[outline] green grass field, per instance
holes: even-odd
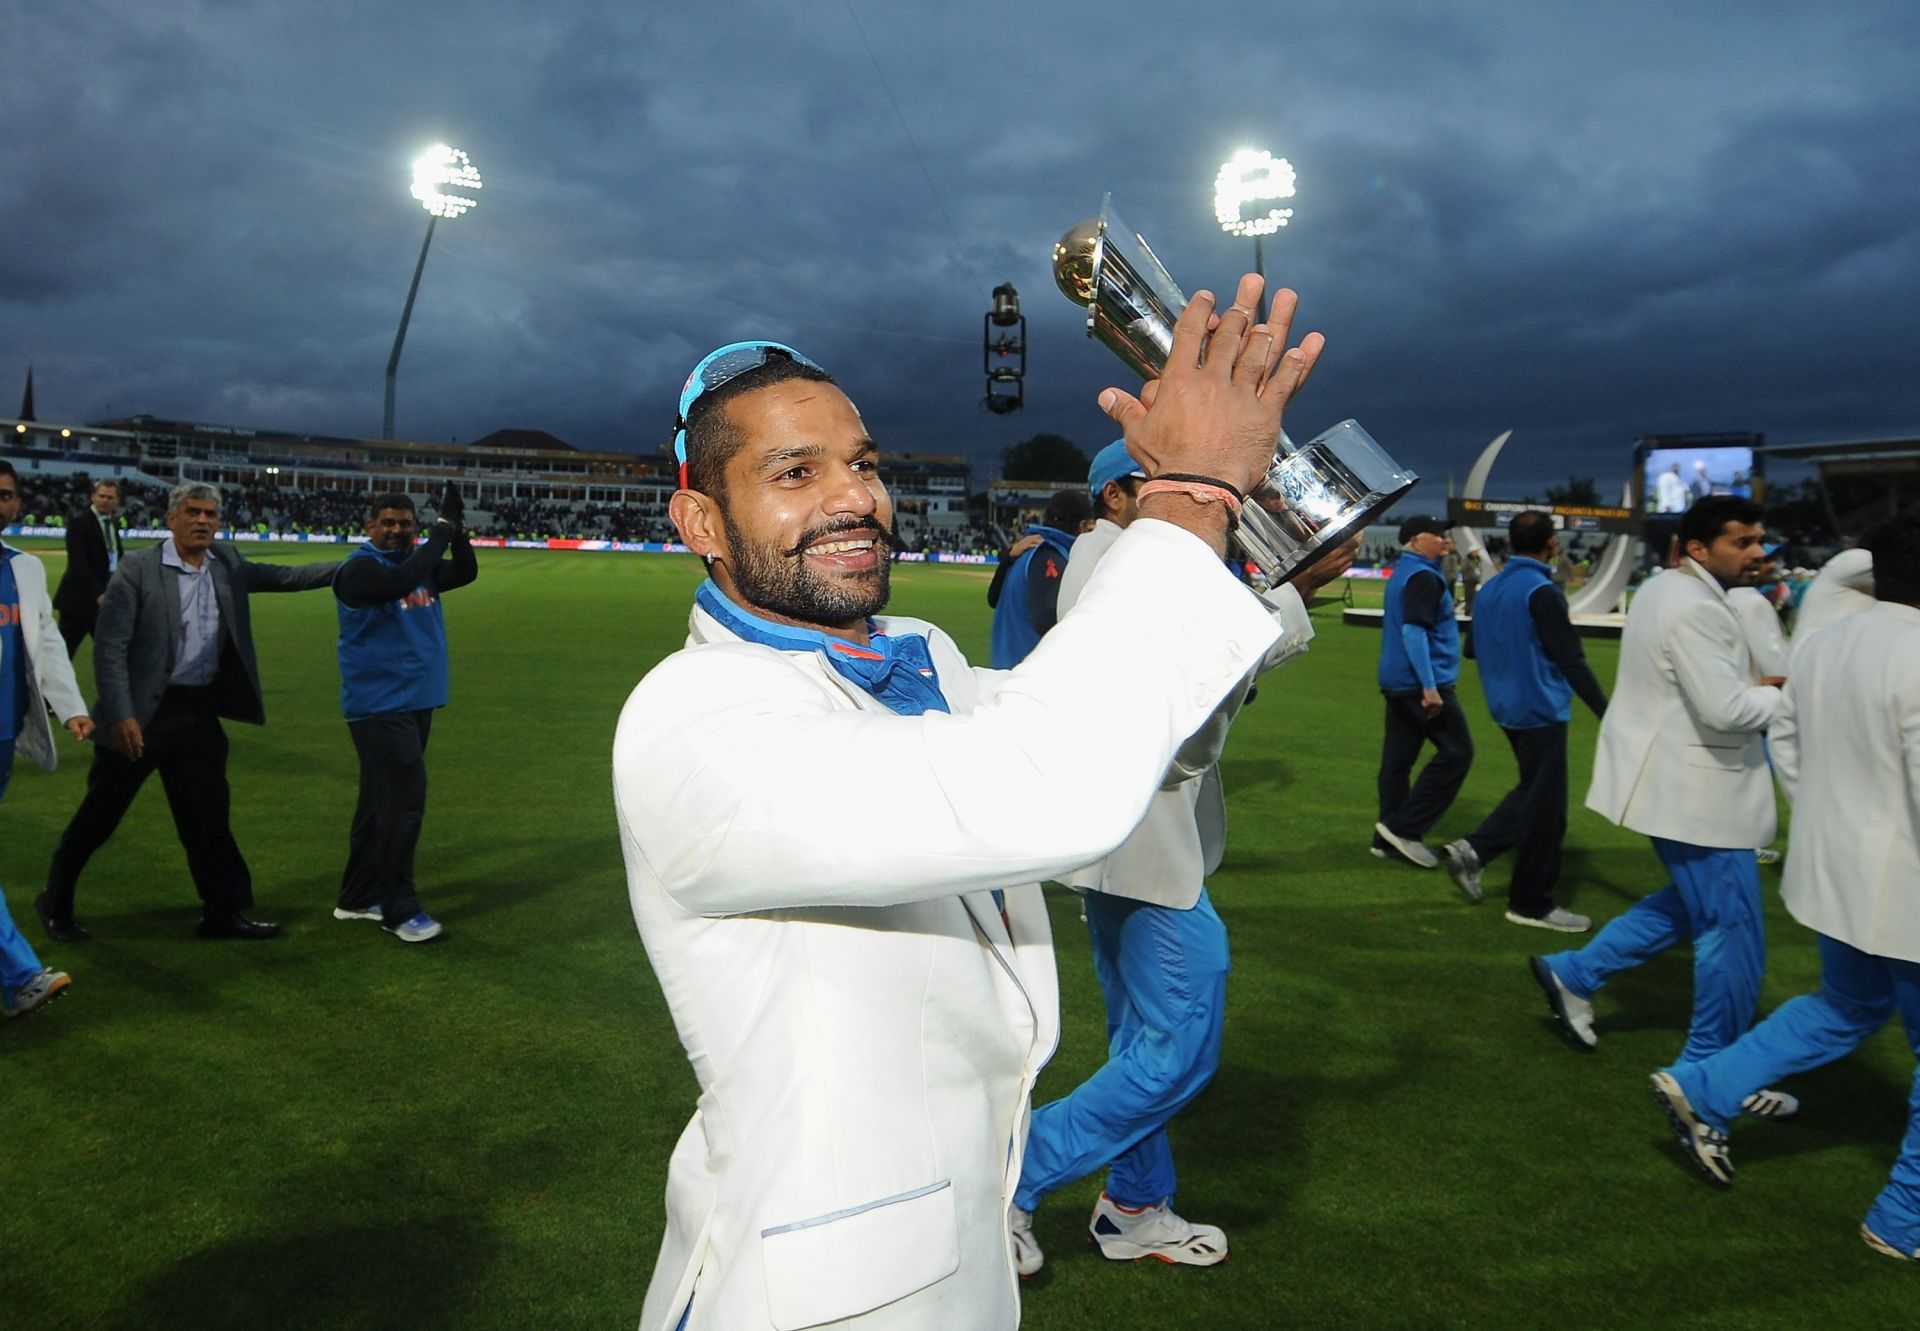
[[[263,944],[196,941],[197,904],[158,788],[150,788],[80,884],[91,943],[45,944],[29,903],[83,783],[86,755],[71,745],[58,775],[21,767],[7,796],[0,873],[15,918],[74,989],[47,1013],[0,1027],[0,1326],[15,1328],[613,1328],[634,1326],[661,1230],[663,1169],[695,1090],[630,918],[612,812],[608,752],[617,711],[634,681],[681,640],[697,569],[691,558],[483,552],[481,581],[447,599],[454,701],[435,723],[420,890],[449,937],[422,948],[331,918],[357,770],[336,702],[333,601],[326,593],[254,598],[268,726],[230,726],[236,833],[255,870],[258,916],[285,922],[286,937]],[[1486,906],[1467,907],[1445,878],[1368,856],[1379,726],[1372,630],[1344,627],[1326,602],[1313,652],[1270,678],[1236,727],[1225,764],[1234,834],[1212,894],[1232,934],[1235,963],[1223,1063],[1214,1085],[1174,1124],[1183,1211],[1227,1228],[1234,1260],[1215,1270],[1105,1264],[1084,1243],[1097,1177],[1056,1194],[1036,1219],[1050,1263],[1025,1294],[1030,1328],[1503,1327],[1913,1327],[1920,1282],[1854,1237],[1901,1136],[1913,1062],[1897,1032],[1882,1033],[1856,1058],[1798,1081],[1802,1119],[1737,1132],[1738,1188],[1715,1192],[1679,1157],[1644,1080],[1676,1051],[1689,1009],[1690,959],[1677,953],[1622,978],[1599,1000],[1601,1048],[1583,1057],[1555,1034],[1523,959],[1555,938],[1502,921],[1498,865]],[[1662,880],[1648,843],[1575,808],[1567,858],[1568,904],[1606,919]],[[1104,1058],[1103,1018],[1072,896],[1053,892],[1065,1031],[1040,1093],[1061,1094]],[[897,573],[895,609],[938,620],[983,661],[988,633],[984,570],[912,567]],[[1474,775],[1438,834],[1464,834],[1506,789],[1512,760],[1471,684],[1462,691],[1481,746]],[[1810,937],[1785,917],[1768,870],[1771,945],[1764,1008],[1808,987],[1817,973]],[[1576,801],[1590,766],[1595,724],[1582,712],[1572,730]],[[1611,680],[1615,646],[1593,643],[1597,671]]]

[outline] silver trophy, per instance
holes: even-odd
[[[1301,446],[1281,431],[1274,460],[1263,479],[1248,495],[1233,542],[1270,586],[1284,583],[1316,562],[1322,554],[1356,534],[1415,485],[1419,476],[1401,467],[1356,421],[1346,420]],[[1188,300],[1144,240],[1118,219],[1107,195],[1099,216],[1072,227],[1054,247],[1053,268],[1058,286],[1072,300],[1088,308],[1087,330],[1143,378],[1157,378],[1171,352],[1173,327]]]

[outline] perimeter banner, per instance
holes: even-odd
[[[1642,526],[1639,515],[1632,509],[1624,507],[1560,505],[1521,500],[1449,498],[1448,503],[1448,520],[1451,525],[1490,530],[1504,530],[1512,516],[1523,511],[1545,511],[1552,515],[1556,529],[1576,533],[1604,533],[1637,534]]]

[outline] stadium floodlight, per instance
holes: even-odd
[[[465,152],[443,144],[435,144],[413,162],[412,196],[434,217],[459,217],[477,205],[475,194],[482,189],[482,180]]]
[[[1214,203],[1217,222],[1229,235],[1253,237],[1255,245],[1255,271],[1264,277],[1262,238],[1286,226],[1295,213],[1291,207],[1279,207],[1276,202],[1296,196],[1296,173],[1289,161],[1262,150],[1243,148],[1234,153],[1220,168],[1215,181]],[[1248,205],[1269,204],[1265,211],[1245,216]],[[1262,308],[1268,303],[1263,295]]]
[[[401,351],[435,225],[440,218],[458,218],[478,205],[477,195],[483,185],[479,174],[465,152],[445,144],[435,144],[414,160],[411,194],[430,215],[427,230],[409,289],[387,367],[382,438],[393,439],[395,382]]]
[[[1264,150],[1241,149],[1222,165],[1215,181],[1215,206],[1217,219],[1223,230],[1232,235],[1257,237],[1272,234],[1288,224],[1294,214],[1294,209],[1271,206],[1257,216],[1242,216],[1248,203],[1265,203],[1294,197],[1296,192],[1296,173],[1287,159],[1274,157]]]

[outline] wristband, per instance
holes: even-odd
[[[1176,480],[1169,477],[1160,477],[1147,481],[1136,493],[1140,499],[1162,493],[1180,493],[1202,505],[1220,503],[1227,512],[1229,532],[1239,527],[1240,498],[1230,489],[1217,483]]]
[[[1151,479],[1187,482],[1223,490],[1232,495],[1236,501],[1244,500],[1245,492],[1227,481],[1216,477],[1198,474],[1165,472],[1157,475]]]

